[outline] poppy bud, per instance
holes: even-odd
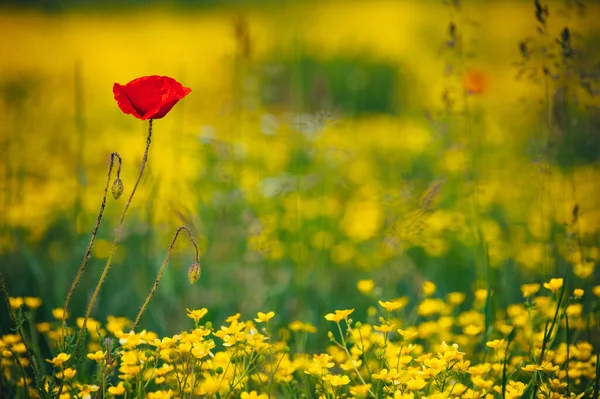
[[[112,186],[112,194],[115,200],[118,200],[122,194],[124,189],[124,186],[122,181],[120,178],[116,178]]]
[[[201,271],[200,265],[198,262],[194,262],[189,268],[188,273],[188,277],[190,284],[193,284],[199,279]]]

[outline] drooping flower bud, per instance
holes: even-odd
[[[201,272],[200,264],[198,262],[194,262],[189,268],[188,273],[188,277],[190,284],[193,284],[199,279]]]
[[[112,194],[115,200],[118,200],[122,194],[124,190],[124,186],[122,181],[120,178],[116,178],[112,186]]]

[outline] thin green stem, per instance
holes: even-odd
[[[357,374],[357,376],[363,385],[366,385],[366,383],[356,366],[356,365],[347,347],[345,338],[341,328],[340,322],[336,322],[341,339],[341,344],[337,345],[342,348],[346,354],[354,370]],[[376,397],[376,396],[371,389],[369,389],[369,393],[372,397]]]
[[[124,220],[143,175],[148,158],[152,135],[152,118],[149,121],[148,133],[145,150],[142,161],[140,171],[131,193],[121,215],[117,228],[115,232],[115,236],[112,244],[111,251],[98,283],[90,300],[85,315],[84,320],[77,339],[76,350],[78,349],[83,337],[83,332],[85,331],[88,319],[90,315],[94,304],[108,272],[118,245],[121,231],[123,226]]]
[[[27,375],[25,370],[17,354],[18,353],[15,353],[13,349],[9,348],[7,350],[11,353],[22,375],[23,385],[24,398],[29,399],[28,385],[27,382]]]
[[[31,342],[32,352],[35,356],[36,359],[41,359],[43,358],[40,351],[39,341],[38,334],[35,327],[35,319],[34,310],[29,310],[31,311],[27,313],[26,318],[29,325],[29,333],[31,338]]]
[[[565,307],[564,312],[566,332],[565,340],[566,342],[566,355],[565,368],[566,374],[565,372],[566,383],[567,397],[570,397],[570,377],[568,371],[569,371],[570,355],[570,347],[569,349],[570,341],[570,337],[569,318],[567,312],[567,307]]]
[[[594,399],[598,399],[600,396],[600,349],[597,349],[596,356],[595,380],[594,383],[593,395],[592,398]]]
[[[199,264],[199,250],[197,245],[195,241],[189,228],[185,226],[182,226],[177,229],[168,249],[168,250],[162,265],[151,289],[138,314],[132,326],[131,330],[134,331],[142,315],[146,309],[158,286],[163,274],[167,264],[175,243],[181,231],[184,230],[188,233],[189,238],[193,245],[195,249],[195,261]]]
[[[63,310],[62,323],[63,337],[66,337],[66,322],[68,307],[73,293],[80,279],[84,272],[86,264],[90,257],[91,253],[103,215],[105,209],[112,172],[115,156],[118,160],[118,167],[116,175],[119,180],[122,166],[122,159],[116,151],[110,154],[110,162],[108,170],[108,174],[103,197],[100,207],[100,210],[95,225],[93,229],[91,238],[80,266],[75,278],[68,292],[64,303]]]

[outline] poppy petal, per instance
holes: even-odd
[[[123,113],[127,114],[131,114],[137,118],[141,118],[141,116],[133,105],[126,93],[125,86],[116,83],[113,85],[113,89],[114,99],[116,100],[119,107]]]

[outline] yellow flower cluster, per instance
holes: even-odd
[[[592,338],[590,327],[598,324],[598,315],[577,310],[585,290],[575,289],[570,297],[564,290],[564,279],[552,279],[543,284],[526,284],[521,287],[526,302],[511,305],[495,314],[493,322],[488,319],[476,295],[472,308],[460,311],[458,305],[464,302],[464,296],[454,292],[445,299],[435,297],[435,284],[426,282],[423,299],[410,312],[407,298],[378,302],[382,309],[376,323],[352,321],[355,309],[336,310],[323,317],[333,327],[328,334],[330,344],[314,354],[305,350],[306,336],[318,331],[309,323],[294,321],[274,335],[270,334],[274,312],[260,312],[249,320],[242,320],[239,313],[228,317],[220,328],[213,328],[211,322],[201,322],[208,313],[207,309],[187,309],[187,314],[194,322],[194,328],[171,336],[161,337],[150,331],[122,332],[127,323],[125,319],[111,317],[104,327],[94,320],[98,333],[89,337],[87,360],[82,364],[75,363],[72,353],[59,351],[61,335],[59,322],[45,323],[37,330],[49,340],[57,354],[45,361],[53,366],[51,377],[46,380],[44,389],[62,398],[89,398],[101,389],[107,397],[179,398],[193,396],[213,398],[222,397],[258,398],[295,397],[303,393],[321,398],[356,398],[379,397],[396,399],[521,398],[533,393],[539,399],[583,397],[591,392],[597,371],[597,349],[586,338]],[[26,345],[18,334],[8,334],[1,337],[2,377],[13,391],[26,386],[31,397],[39,397],[31,377],[22,373],[29,364]],[[594,301],[598,305],[598,287],[593,287]],[[542,285],[547,289],[546,294],[539,289]],[[89,373],[95,366],[97,373]]]

